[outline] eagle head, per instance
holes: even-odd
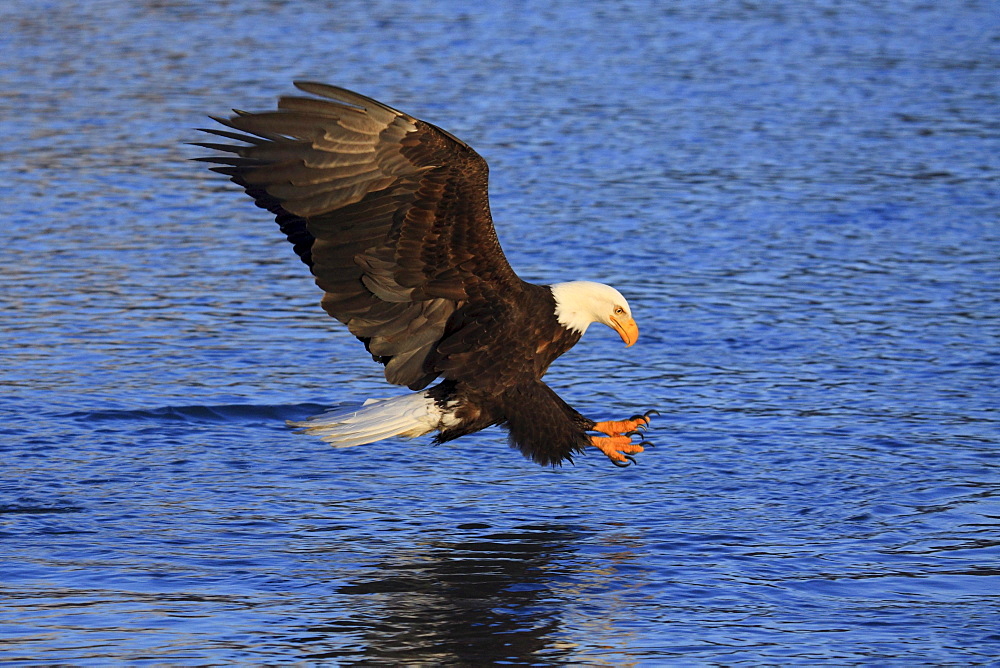
[[[620,336],[627,347],[633,345],[638,337],[638,328],[633,318],[627,300],[613,287],[600,283],[585,281],[575,281],[550,285],[556,305],[555,314],[559,324],[568,329],[583,334],[592,322],[600,322],[614,329]]]

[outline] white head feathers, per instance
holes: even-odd
[[[573,281],[549,285],[556,303],[555,314],[560,325],[568,329],[583,334],[591,323],[599,322],[614,328],[611,318],[615,316],[631,320],[631,310],[625,298],[613,287],[600,283],[585,281]]]

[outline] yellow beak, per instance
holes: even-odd
[[[634,319],[630,317],[619,319],[612,316],[610,319],[612,326],[618,333],[627,347],[631,346],[638,340],[639,331]]]

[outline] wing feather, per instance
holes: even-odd
[[[518,296],[529,288],[511,269],[498,242],[490,214],[487,193],[488,169],[484,160],[465,143],[443,130],[350,90],[319,83],[296,82],[297,89],[316,97],[282,96],[275,111],[252,113],[235,110],[235,116],[215,119],[229,130],[209,129],[208,133],[242,143],[235,145],[208,143],[202,145],[221,154],[205,159],[218,165],[215,169],[245,188],[258,205],[272,212],[325,293],[322,306],[345,325],[385,367],[386,380],[419,389],[440,375],[457,381],[480,382],[473,376],[499,362],[470,364],[511,334]]]

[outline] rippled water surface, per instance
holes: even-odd
[[[402,663],[652,665],[671,663],[977,664],[1000,660],[1000,477],[998,467],[1000,24],[995,3],[728,2],[518,3],[5,1],[1,7],[0,113],[4,238],[0,253],[0,660],[33,663]],[[206,113],[269,108],[297,77],[352,87],[447,128],[472,143],[490,161],[494,217],[511,263],[528,280],[597,279],[617,285],[630,299],[643,334],[628,351],[610,330],[595,328],[549,372],[548,382],[584,413],[608,419],[651,407],[663,410],[639,466],[619,471],[595,453],[557,471],[527,463],[495,428],[441,447],[419,439],[338,451],[283,426],[327,406],[394,394],[351,336],[318,309],[318,290],[263,211],[191,157]]]

